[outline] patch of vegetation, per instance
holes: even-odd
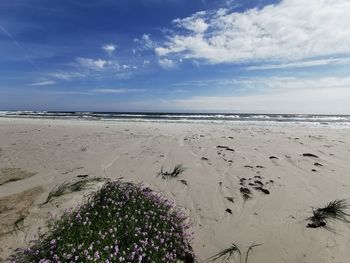
[[[16,218],[16,221],[14,223],[13,228],[14,226],[14,231],[19,231],[23,229],[24,219],[25,221],[26,216],[22,215],[21,214],[17,220]]]
[[[61,184],[56,186],[50,191],[48,196],[46,200],[43,204],[46,204],[52,201],[53,199],[68,193],[76,192],[85,189],[88,184],[88,183],[105,181],[106,179],[104,178],[94,177],[92,178],[88,178],[74,182],[64,182]]]
[[[350,209],[350,204],[344,199],[341,199],[330,202],[325,207],[316,209],[317,210],[313,210],[313,215],[307,219],[311,221],[306,227],[313,228],[326,227],[327,223],[332,220],[335,221],[340,221],[348,223],[350,223],[349,219],[348,218],[350,214],[346,212],[346,211]]]
[[[43,203],[45,204],[49,203],[51,201],[56,197],[58,197],[62,195],[66,192],[69,187],[69,183],[67,182],[65,182],[61,184],[57,186],[56,186],[50,191],[48,196],[45,202]]]
[[[187,169],[181,164],[177,165],[176,165],[172,171],[164,171],[162,166],[160,173],[159,171],[158,177],[159,176],[161,176],[163,179],[168,178],[175,178],[177,177],[185,171]]]
[[[38,262],[43,263],[59,262],[63,263],[74,262],[82,262],[86,263],[99,262],[108,263],[121,262],[176,262],[180,260],[184,262],[194,262],[194,256],[190,244],[191,236],[188,232],[190,227],[183,213],[175,207],[173,203],[151,190],[140,185],[136,185],[119,181],[112,182],[108,180],[101,189],[91,196],[85,203],[74,210],[65,212],[60,218],[48,220],[48,232],[39,236],[37,240],[32,241],[28,248],[18,250],[10,258],[11,262],[18,263]]]
[[[209,259],[212,261],[216,261],[220,259],[223,261],[230,262],[228,261],[235,260],[235,262],[243,263],[248,263],[249,255],[253,248],[257,247],[263,244],[253,244],[250,246],[249,247],[244,258],[244,260],[243,262],[242,253],[240,249],[237,245],[233,243],[231,246],[221,251]]]

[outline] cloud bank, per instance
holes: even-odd
[[[169,36],[167,41],[154,49],[159,56],[166,56],[176,54],[188,59],[199,59],[212,64],[227,63],[237,63],[255,61],[293,61],[314,58],[350,55],[350,1],[346,0],[282,0],[279,4],[265,6],[261,9],[250,9],[243,13],[232,12],[227,9],[220,9],[214,12],[203,11],[186,18],[174,20],[175,33]]]
[[[259,78],[236,79],[231,81],[232,86],[238,86],[247,91],[244,95],[212,96],[195,96],[187,98],[177,99],[168,103],[178,110],[193,111],[235,112],[286,113],[294,113],[343,114],[350,114],[349,104],[350,98],[350,77],[335,77],[313,78],[281,77],[263,77]],[[256,92],[257,86],[261,92]],[[249,93],[250,88],[255,92]]]

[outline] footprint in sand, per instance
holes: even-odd
[[[226,146],[219,145],[215,148],[225,150],[227,151],[234,152],[235,150],[227,146]]]
[[[232,197],[225,197],[226,199],[227,200],[232,203],[234,203],[234,198]]]
[[[224,211],[230,214],[232,214],[232,210],[228,208]]]
[[[210,158],[205,157],[201,157],[201,161],[202,161],[208,164],[208,165],[212,165],[212,164],[209,159]]]
[[[67,170],[66,171],[62,173],[63,175],[74,172],[74,171],[83,169],[85,167],[76,167],[78,168],[74,168]]]
[[[269,195],[271,193],[270,192],[267,188],[266,190],[266,185],[269,185],[273,183],[273,181],[271,180],[265,183],[262,181],[262,177],[260,176],[254,176],[254,178],[248,178],[248,180],[245,178],[240,178],[240,191],[242,196],[244,200],[247,200],[251,198],[252,196],[252,190],[258,191],[264,193],[265,195]]]
[[[256,213],[251,214],[248,219],[248,223],[249,221],[248,225],[251,227],[259,227],[261,224],[261,219],[258,213],[254,212]]]
[[[303,153],[302,156],[305,157],[318,158],[319,158],[317,155],[309,153]]]
[[[232,155],[235,151],[235,150],[227,146],[218,145],[217,147],[216,145],[217,150],[217,154],[221,157],[221,159],[228,163],[230,166],[233,164],[233,161],[231,158],[233,157],[233,155],[229,156],[231,153]]]
[[[179,180],[179,183],[180,181],[183,185],[187,186],[188,185],[187,181],[182,179],[183,180]]]

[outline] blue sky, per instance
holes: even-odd
[[[99,111],[251,112],[286,113],[331,113],[350,114],[350,16],[350,2],[346,0],[283,0],[279,1],[267,0],[101,0],[52,1],[40,0],[2,0],[0,11],[0,110],[76,110]]]

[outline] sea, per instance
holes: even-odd
[[[241,113],[182,113],[136,112],[98,112],[76,111],[0,111],[0,117],[7,118],[24,118],[47,119],[75,119],[84,120],[107,121],[120,121],[155,122],[159,121],[164,122],[235,122],[239,121],[252,122],[305,122],[317,123],[325,125],[334,124],[339,124],[350,125],[350,115],[325,115],[303,114],[263,114]]]

